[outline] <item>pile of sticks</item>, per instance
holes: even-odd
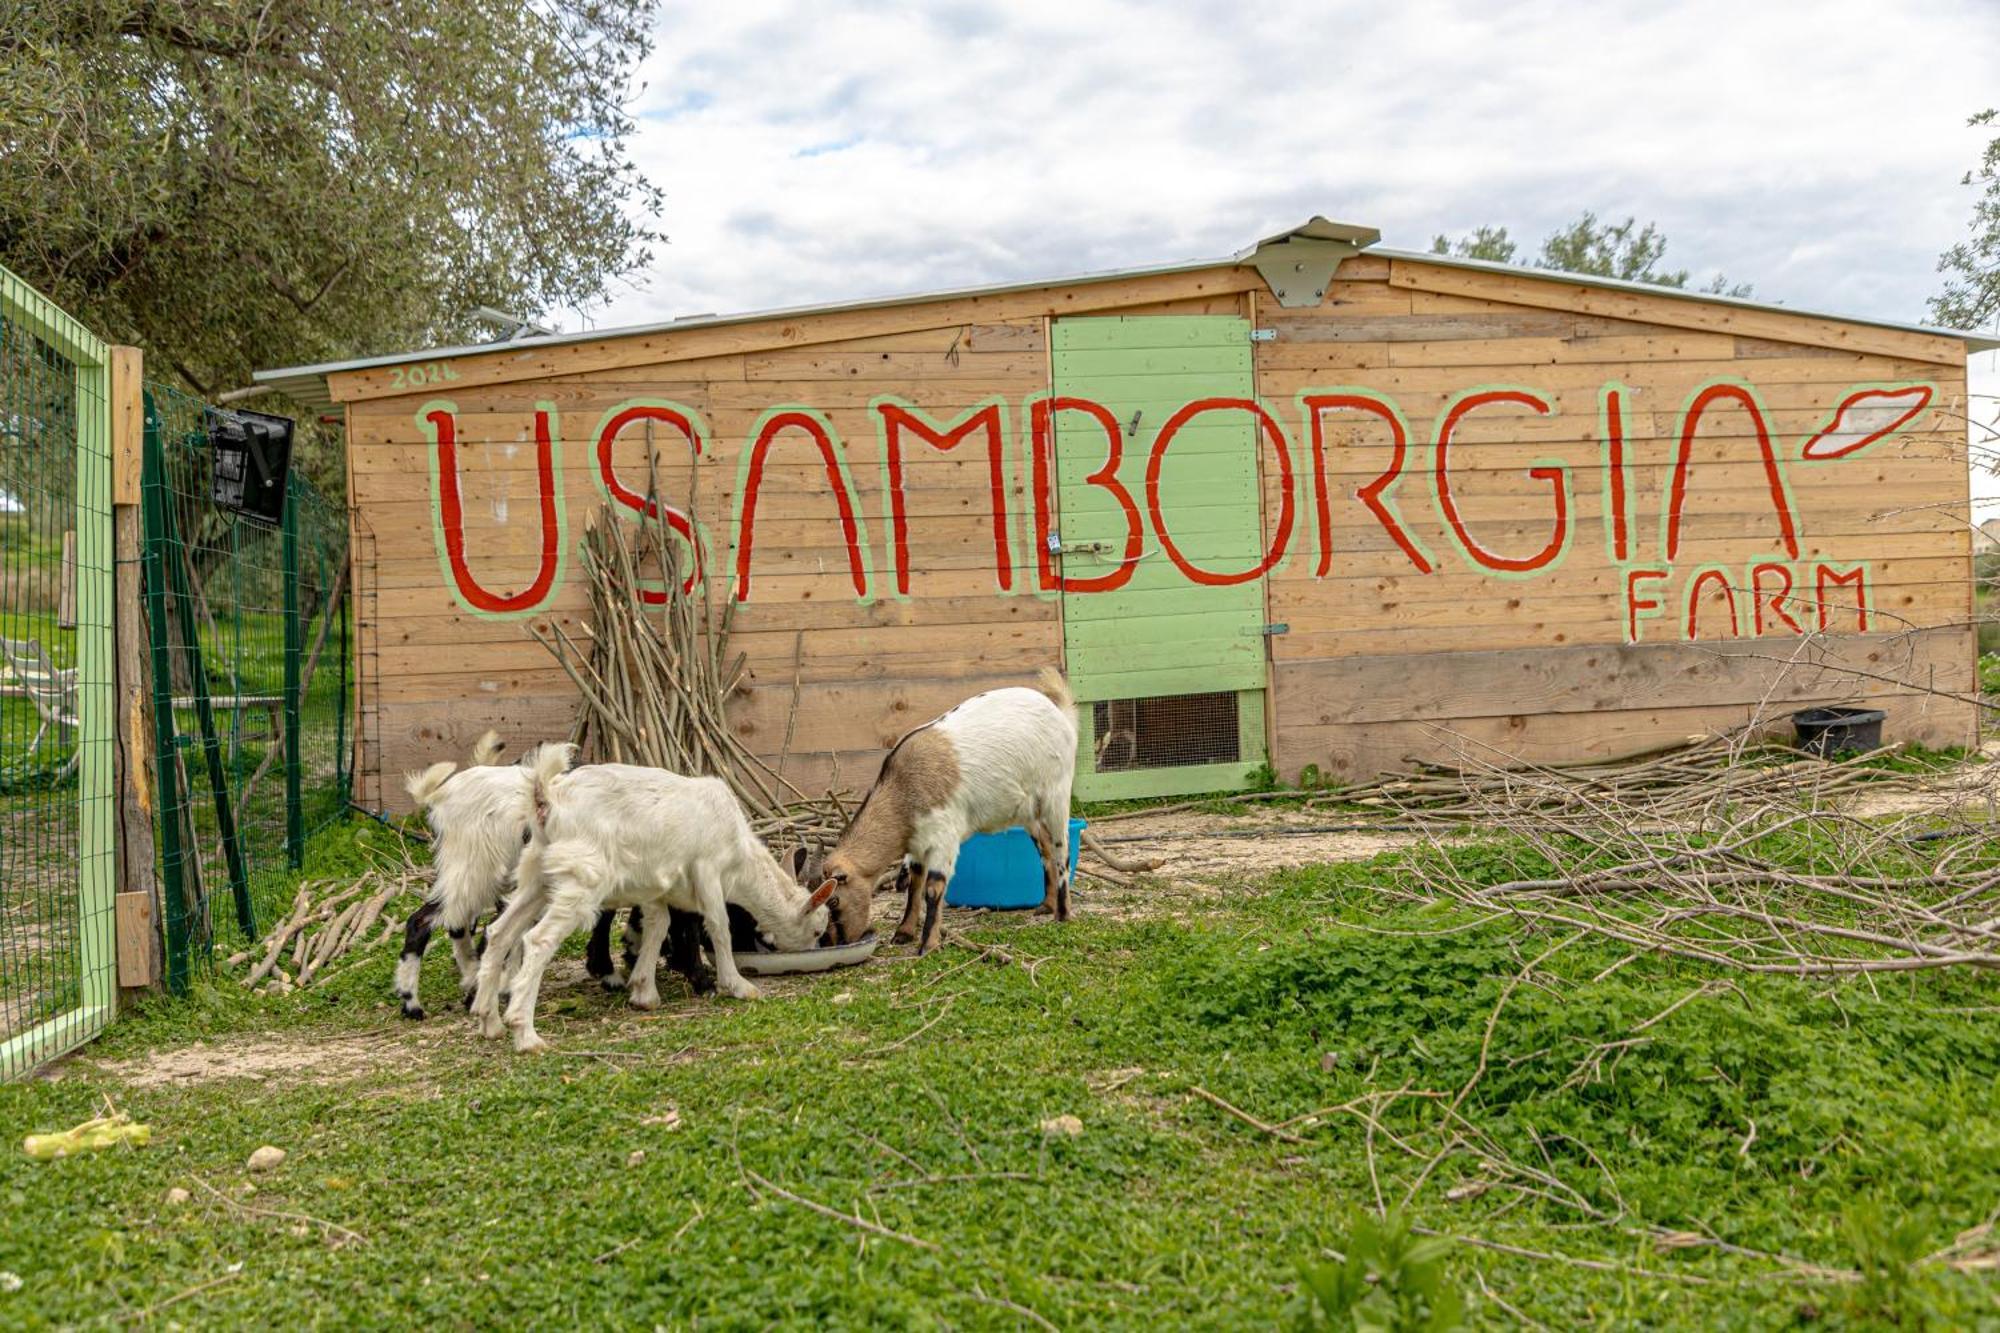
[[[1561,815],[1573,811],[1610,810],[1651,823],[1703,823],[1745,804],[1780,805],[1795,801],[1820,802],[1864,788],[1878,792],[1918,790],[1920,777],[1875,764],[1885,751],[1833,760],[1803,756],[1793,749],[1758,741],[1756,730],[1747,728],[1728,733],[1690,739],[1667,749],[1612,760],[1522,767],[1517,759],[1461,743],[1458,764],[1419,763],[1412,775],[1388,777],[1328,794],[1317,802],[1387,809],[1426,820],[1485,822],[1497,806],[1519,815]]]
[[[734,601],[716,613],[705,579],[694,588],[683,573],[680,539],[656,513],[634,525],[605,507],[599,509],[583,543],[583,565],[590,603],[589,617],[576,636],[559,625],[530,629],[574,683],[581,701],[575,739],[585,760],[657,767],[682,774],[715,776],[726,782],[743,805],[756,831],[780,849],[800,842],[819,847],[830,845],[845,827],[850,813],[836,794],[808,795],[772,766],[750,751],[729,727],[726,705],[741,684],[745,657],[728,649]],[[799,698],[795,683],[786,750]]]
[[[421,897],[426,876],[413,866],[401,869],[385,866],[368,870],[355,880],[320,879],[302,882],[285,917],[269,931],[261,945],[262,955],[242,980],[247,988],[283,993],[322,981],[346,969],[331,966],[358,950],[371,950],[392,937],[400,929],[400,915],[383,921],[386,908],[405,893]],[[255,954],[254,950],[231,956],[229,966],[242,966]]]
[[[1426,831],[1436,855],[1410,860],[1421,894],[1554,930],[1606,937],[1638,953],[1668,954],[1738,971],[1809,976],[1852,975],[1958,966],[2000,969],[2000,857],[1994,856],[1990,810],[1966,808],[1962,786],[1900,818],[1868,819],[1847,813],[1825,798],[1865,782],[1918,789],[1922,778],[1858,763],[1795,759],[1761,768],[1699,765],[1669,784],[1654,777],[1682,767],[1657,762],[1635,766],[1643,781],[1578,780],[1577,774],[1468,765],[1455,789],[1439,774],[1420,779],[1418,801],[1406,806],[1386,788],[1381,800],[1417,823],[1441,807],[1486,832],[1513,834],[1533,851],[1529,872],[1500,882],[1462,870],[1435,829]]]

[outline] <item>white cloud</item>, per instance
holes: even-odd
[[[672,241],[603,307],[562,317],[603,326],[1223,255],[1314,212],[1381,228],[1387,245],[1422,249],[1434,233],[1503,223],[1529,244],[1584,209],[1657,221],[1670,239],[1669,263],[1753,283],[1760,299],[1873,317],[1918,321],[1937,286],[1936,254],[1963,234],[1972,194],[1958,183],[1984,141],[1965,119],[1992,101],[2000,8],[1986,0],[1921,0],[1891,7],[1861,0],[1664,0],[1649,6],[1552,0],[1417,0],[1406,4],[1017,2],[1001,6],[735,2],[665,6],[638,111],[637,159],[668,195],[658,225]]]

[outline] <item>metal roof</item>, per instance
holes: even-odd
[[[1576,285],[1874,327],[1960,340],[1970,353],[2000,348],[2000,338],[1968,331],[1820,311],[1625,280],[1368,245],[1364,238],[1375,233],[1316,217],[1302,225],[1264,239],[1231,256],[1079,274],[718,315],[703,314],[647,323],[516,338],[495,342],[411,351],[254,372],[253,379],[315,409],[332,408],[325,379],[331,374],[436,359],[648,335],[673,330],[708,328],[780,318],[798,318],[865,309],[889,308],[943,300],[997,295],[1045,287],[1080,285],[1236,266],[1249,262],[1260,248],[1296,238],[1360,240],[1368,255],[1516,277],[1530,277]]]

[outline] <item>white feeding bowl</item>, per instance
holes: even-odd
[[[746,975],[764,976],[791,973],[814,973],[862,963],[872,956],[879,943],[879,937],[872,931],[861,939],[849,944],[795,952],[771,952],[737,953],[734,957],[739,970]]]

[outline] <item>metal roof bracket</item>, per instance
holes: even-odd
[[[1259,247],[1250,260],[1282,307],[1311,307],[1321,303],[1340,263],[1359,252],[1361,247],[1351,242],[1299,238]]]
[[[1244,257],[1255,267],[1283,308],[1312,307],[1322,302],[1340,263],[1381,239],[1377,229],[1330,221],[1317,215],[1304,224],[1260,241]]]

